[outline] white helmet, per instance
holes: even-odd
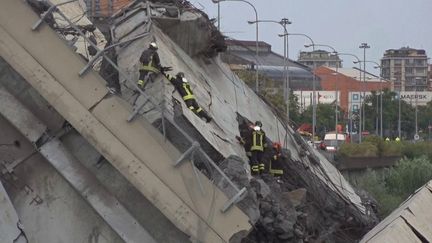
[[[158,47],[156,43],[155,42],[151,42],[149,45],[149,47],[154,49],[158,49]]]
[[[260,131],[261,129],[261,127],[259,126],[254,126],[254,130],[256,131]]]
[[[188,83],[188,80],[187,79],[183,77],[182,80],[184,83]]]

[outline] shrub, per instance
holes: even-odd
[[[402,155],[412,159],[417,157],[424,156],[428,157],[429,160],[432,160],[432,143],[428,142],[420,142],[416,143],[410,143],[404,144],[404,145],[402,149]]]
[[[406,143],[400,142],[396,142],[393,141],[389,142],[384,142],[382,143],[381,156],[402,156],[402,151],[404,147],[405,145],[406,147]]]
[[[343,144],[342,144],[338,152],[338,156],[343,157],[374,157],[378,156],[378,148],[373,144],[368,142],[364,142],[360,144],[347,143]]]
[[[379,215],[381,218],[385,217],[400,205],[407,197],[415,192],[419,188],[432,179],[432,161],[425,156],[421,156],[413,159],[406,158],[402,159],[392,168],[381,173],[368,169],[361,177],[357,179],[357,183],[352,182],[352,184],[370,193],[378,202]]]
[[[411,159],[405,158],[400,160],[395,167],[392,168],[386,180],[386,184],[390,192],[394,194],[403,196],[404,198],[408,196],[416,190],[427,182],[432,179],[432,163],[426,156],[422,156],[417,158]]]

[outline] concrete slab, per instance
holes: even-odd
[[[20,223],[18,216],[12,203],[0,180],[0,209],[1,207],[0,214],[0,242],[9,243],[13,243],[15,239],[19,238],[21,231],[18,227]]]
[[[95,78],[96,73],[77,79],[77,74],[82,65],[80,59],[65,47],[64,43],[58,39],[54,32],[44,27],[40,28],[37,34],[25,30],[37,19],[25,3],[8,0],[4,4],[11,10],[2,12],[0,16],[2,43],[0,43],[0,54],[28,81],[94,146],[145,195],[180,228],[198,240],[215,242],[228,241],[232,234],[241,230],[249,230],[251,226],[247,221],[247,217],[237,208],[232,208],[228,213],[222,214],[216,210],[221,207],[220,202],[226,199],[216,188],[212,187],[218,196],[215,200],[209,199],[216,204],[207,204],[208,200],[193,201],[194,205],[189,204],[185,199],[183,193],[176,194],[176,186],[191,182],[192,167],[189,167],[189,171],[183,181],[171,180],[168,185],[166,181],[161,181],[158,177],[162,176],[149,169],[144,162],[148,156],[143,154],[143,146],[138,152],[136,146],[147,139],[141,132],[145,130],[139,130],[129,141],[122,141],[117,137],[119,130],[112,134],[106,126],[119,125],[127,130],[127,124],[120,122],[121,117],[112,121],[97,118],[87,110],[100,101],[105,92],[99,92],[105,88],[99,77]],[[165,155],[154,154],[152,160],[156,167],[158,162],[164,166],[168,163],[172,163],[173,158],[168,162]],[[45,43],[50,42],[49,47],[55,51],[56,55],[49,56],[39,50],[45,48],[45,44],[40,46],[35,46],[34,43]],[[113,97],[114,107],[120,108],[118,99]],[[133,153],[124,145],[134,143]],[[163,146],[152,144],[159,151],[164,151]],[[168,175],[173,175],[173,171],[162,171]],[[105,110],[104,115],[113,113],[109,110]],[[215,213],[209,214],[204,214],[208,210]],[[197,210],[206,207],[210,208],[202,211]],[[64,70],[64,66],[68,66],[68,70]],[[57,56],[61,61],[55,61]],[[211,198],[214,194],[205,196]],[[152,149],[146,152],[153,153]],[[14,23],[10,25],[12,18]],[[21,40],[17,45],[17,40]],[[66,60],[74,59],[70,62]],[[202,203],[207,203],[205,207]]]

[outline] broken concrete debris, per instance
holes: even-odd
[[[266,174],[251,178],[243,152],[233,138],[239,131],[229,131],[223,124],[227,118],[217,118],[213,127],[208,128],[187,114],[187,109],[178,114],[168,113],[175,108],[174,95],[155,91],[155,94],[169,95],[169,101],[164,104],[167,112],[166,116],[172,116],[174,122],[180,120],[185,122],[179,125],[190,135],[196,138],[204,148],[209,147],[212,152],[208,154],[216,161],[220,161],[219,166],[235,184],[248,189],[246,196],[237,205],[249,218],[255,229],[244,235],[240,241],[245,242],[349,242],[357,240],[364,232],[370,222],[350,200],[342,196],[345,192],[337,192],[341,186],[333,184],[325,168],[321,165],[320,160],[298,136],[290,134],[293,145],[284,151],[284,175],[278,179]],[[155,39],[163,43],[163,56],[175,66],[190,70],[193,75],[192,79],[202,80],[193,82],[199,89],[196,96],[212,104],[214,95],[209,97],[204,91],[219,92],[216,86],[209,82],[211,74],[206,74],[191,57],[198,59],[204,59],[219,69],[217,62],[211,59],[225,49],[222,36],[205,13],[196,9],[188,1],[152,1],[155,5],[149,5],[145,2],[137,2],[117,16],[116,24],[103,33],[111,44],[147,31],[151,34],[144,39],[111,50],[106,55],[133,77],[137,65],[133,52],[140,53],[146,45],[141,45]],[[119,73],[104,60],[101,70],[102,75],[108,83],[120,92],[120,86],[128,91],[127,83],[119,77]],[[216,181],[217,186],[229,196],[235,194],[223,178],[206,171],[205,175]],[[133,28],[125,28],[124,22],[139,15],[139,8],[150,9],[151,17],[141,18]],[[174,139],[182,137],[173,127],[169,136]],[[159,114],[152,121],[154,125],[161,125],[163,120]],[[180,151],[184,151],[181,140],[173,143]],[[71,34],[67,28],[59,30],[62,35]],[[224,102],[231,112],[235,110],[234,105]],[[196,35],[187,35],[191,32],[200,33],[201,40],[197,40]],[[38,6],[40,14],[47,10],[45,6]],[[171,10],[173,6],[179,8],[179,12]],[[191,12],[201,14],[192,18]],[[158,27],[152,27],[153,19]],[[97,42],[96,38],[91,38],[92,43]],[[99,21],[96,25],[106,24]],[[95,50],[89,50],[91,55]],[[225,157],[222,162],[219,157]],[[128,98],[127,94],[122,98]]]

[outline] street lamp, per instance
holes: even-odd
[[[313,123],[312,127],[313,135],[313,140],[315,137],[316,117],[316,94],[315,79],[315,75],[313,72],[313,90],[312,109],[313,112],[312,117]],[[333,50],[333,53],[337,53],[337,52],[332,46],[321,44],[315,44],[312,39],[308,36],[303,34],[297,33],[293,33],[289,35],[301,35],[307,37],[311,42],[311,44],[304,45],[306,49],[307,48],[312,47],[313,49],[313,53],[315,50],[315,46],[318,46],[327,47]],[[338,71],[338,67],[339,65],[337,62],[336,67],[336,72]],[[314,69],[316,68],[315,61],[313,60]],[[337,127],[335,127],[336,133],[336,141],[337,139]],[[336,110],[337,108],[337,95],[336,97]],[[337,117],[336,119],[336,124],[337,122]]]
[[[363,79],[364,84],[363,87],[363,95],[365,99],[365,95],[366,77],[366,49],[367,49],[371,47],[366,43],[360,43],[362,44],[358,47],[361,49],[363,49],[363,67],[365,74],[364,72]],[[363,113],[363,130],[365,129],[366,119],[365,120],[364,104],[361,108]]]
[[[360,59],[355,55],[350,53],[337,53],[338,57],[340,55],[345,55],[353,57],[358,61],[354,61],[353,63],[358,63],[359,65],[359,80],[361,81],[362,74],[361,67]],[[359,131],[358,129],[359,135],[358,134],[359,142],[360,144],[362,140],[361,129],[361,121],[362,119],[361,112],[359,114]],[[352,113],[350,116],[350,128],[351,126],[350,133],[350,137],[351,139],[352,123]],[[361,106],[361,94],[360,96],[360,108]],[[359,110],[361,111],[361,109]]]
[[[418,132],[418,99],[417,90],[418,80],[422,80],[421,79],[420,77],[416,77],[415,80],[415,111],[415,134],[414,139],[415,141],[418,140],[419,137]]]
[[[315,142],[314,144],[315,138],[316,118],[316,76],[312,71],[313,78],[313,82],[312,86],[313,90],[312,99],[312,113],[313,111],[312,118],[312,140],[314,148],[315,146]],[[288,33],[285,35],[292,36],[302,36],[308,38],[311,43],[312,49],[313,47],[313,53],[315,50],[315,44],[312,38],[309,36],[305,34],[301,33]],[[314,71],[316,67],[316,63],[315,60],[311,60],[313,61],[313,70]],[[281,36],[283,35],[278,35]]]
[[[255,20],[256,28],[256,61],[255,65],[256,73],[255,71],[256,81],[256,85],[255,90],[258,94],[259,90],[259,75],[258,71],[259,53],[259,42],[258,38],[259,34],[258,19],[258,13],[254,5],[248,1],[244,0],[212,0],[213,3],[217,3],[218,5],[218,27],[220,30],[220,24],[219,26],[220,20],[220,10],[219,6],[220,2],[228,1],[237,2],[243,2],[251,6],[253,9],[255,13],[255,17],[256,21]]]
[[[285,96],[284,94],[286,104],[287,124],[287,130],[285,136],[285,141],[286,139],[285,145],[287,146],[288,129],[290,120],[289,103],[290,94],[289,87],[289,78],[288,57],[289,50],[287,34],[288,35],[287,29],[287,25],[293,23],[286,18],[282,18],[280,21],[270,20],[264,20],[248,21],[249,24],[258,24],[258,22],[267,23],[275,23],[280,25],[283,27],[284,33],[281,37],[283,36],[284,38],[284,62],[285,84],[285,90],[284,88]]]
[[[379,78],[380,80],[380,101],[378,102],[378,97],[377,98],[377,113],[378,111],[378,103],[379,103],[380,108],[379,109],[379,119],[377,114],[376,121],[376,133],[378,136],[378,127],[380,127],[380,136],[382,139],[383,135],[383,125],[382,120],[383,122],[382,99],[382,69],[380,64],[374,61],[368,61],[370,60],[361,61],[359,60],[356,62],[353,63],[360,63],[358,64],[365,63],[371,63],[375,64],[374,68],[379,68],[380,70]],[[379,125],[378,123],[378,119],[380,120]]]

